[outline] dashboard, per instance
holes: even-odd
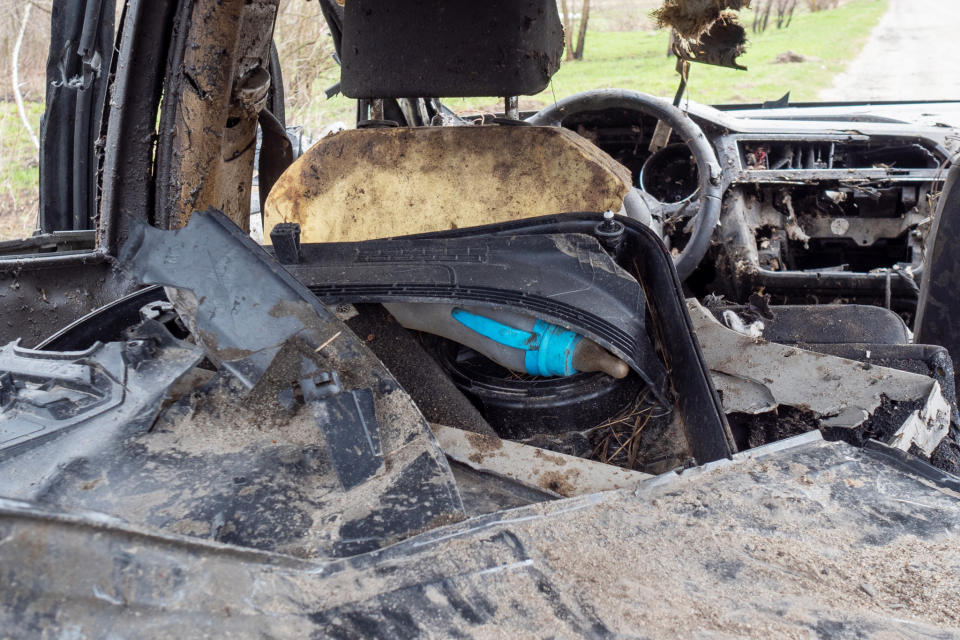
[[[958,147],[957,129],[950,123],[960,122],[960,111],[953,102],[936,105],[845,106],[774,109],[724,110],[692,104],[685,111],[706,135],[721,167],[723,206],[710,251],[687,283],[695,295],[714,293],[742,302],[760,288],[779,302],[823,302],[827,298],[888,306],[908,317],[916,303],[916,278],[920,271],[926,238],[945,171]],[[635,187],[658,201],[664,241],[672,248],[681,249],[689,233],[688,217],[695,215],[699,178],[689,147],[674,132],[665,139],[658,131],[658,117],[633,109],[605,109],[572,114],[562,124],[589,139],[631,171]]]

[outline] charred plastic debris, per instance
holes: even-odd
[[[262,32],[271,2],[181,13],[177,41],[213,42],[202,30],[238,30],[232,79],[214,72],[225,53],[216,47],[189,47],[163,86],[185,108],[161,112],[171,136],[160,141],[156,213],[146,221],[114,215],[99,230],[101,242],[116,249],[124,282],[168,287],[146,302],[162,306],[185,350],[202,350],[202,364],[172,375],[196,387],[165,407],[148,402],[152,428],[212,409],[192,395],[246,398],[239,406],[262,411],[278,424],[310,406],[318,422],[345,423],[324,435],[333,472],[344,490],[377,476],[386,464],[379,424],[379,394],[401,387],[430,422],[650,474],[700,464],[813,429],[857,445],[874,438],[957,471],[948,433],[957,412],[952,363],[945,347],[915,344],[907,327],[916,313],[923,257],[943,174],[957,143],[948,129],[844,111],[810,117],[794,110],[721,111],[692,106],[685,112],[662,100],[631,91],[596,90],[561,101],[524,120],[525,127],[391,127],[388,116],[424,124],[449,120],[437,101],[374,96],[513,94],[541,89],[557,67],[559,24],[549,2],[513,9],[542,17],[521,37],[537,60],[516,60],[509,87],[499,77],[396,69],[392,53],[433,28],[427,17],[395,7],[374,11],[362,3],[326,8],[344,63],[344,91],[358,97],[365,127],[318,145],[295,163],[277,117],[283,108],[270,74],[278,64]],[[467,172],[499,175],[517,191],[532,158],[503,156],[522,137],[521,147],[549,146],[583,185],[552,182],[558,194],[579,192],[577,206],[595,208],[623,200],[622,216],[567,215],[518,221],[532,206],[503,186],[495,196],[517,208],[492,227],[400,239],[336,242],[359,227],[326,214],[346,192],[379,196],[351,197],[368,209],[386,201],[366,169],[352,175],[332,161],[332,151],[362,160],[413,158],[407,171],[417,173],[421,154],[459,166],[464,139],[480,158]],[[10,371],[4,389],[5,417],[12,425],[10,447],[53,440],[106,411],[108,393],[94,385],[75,398],[56,367],[39,353],[11,345],[4,352]],[[138,293],[69,327],[46,343],[65,363],[96,357],[68,354],[93,349],[121,350],[128,367],[137,333],[161,331]],[[255,122],[260,121],[260,194],[277,268],[236,232],[206,261],[186,248],[225,233],[222,214],[189,215],[197,205],[216,202],[239,229],[246,226],[247,181]],[[667,3],[658,16],[678,31],[682,60],[721,63],[688,55],[694,42],[735,54],[743,49],[703,38],[721,25],[737,28],[734,11],[745,3]],[[390,375],[376,393],[337,367],[316,360],[333,356],[357,335],[382,362],[366,376]],[[412,68],[461,51],[453,13],[449,38],[434,39]],[[226,113],[231,135],[182,148],[186,130],[205,130]],[[310,317],[310,329],[262,313],[283,302],[260,300],[283,289],[291,317]],[[49,404],[69,406],[75,418],[32,430]],[[400,19],[411,24],[389,43],[368,40],[375,27]],[[453,179],[450,173],[431,183],[409,174],[413,194]],[[196,100],[217,94],[226,107],[213,113]],[[528,488],[564,496],[563,481]],[[165,241],[157,230],[196,219]],[[459,450],[446,452],[459,463],[482,456]],[[342,327],[321,332],[311,314]],[[323,193],[337,170],[344,188]],[[233,160],[201,173],[214,155]],[[498,15],[506,39],[516,19]],[[674,280],[664,240],[686,289]],[[480,59],[497,55],[486,43],[478,43]],[[249,262],[264,276],[241,275]],[[363,213],[343,205],[348,221]],[[476,224],[477,215],[446,222]],[[151,272],[169,263],[181,269]]]
[[[799,525],[809,545],[845,539],[843,557],[871,557],[901,536],[930,540],[960,521],[955,496],[960,480],[925,463],[954,415],[950,369],[940,379],[901,370],[908,358],[893,346],[876,346],[899,370],[817,352],[863,347],[857,329],[830,312],[857,313],[854,306],[773,309],[762,296],[734,309],[684,299],[668,253],[647,226],[623,220],[617,258],[605,248],[610,222],[597,214],[570,214],[414,239],[295,246],[292,263],[282,266],[220,212],[196,212],[185,229],[164,232],[135,222],[117,264],[146,288],[65,328],[38,350],[7,346],[0,355],[4,367],[0,518],[10,548],[44,547],[36,562],[25,563],[0,553],[0,562],[13,598],[6,607],[16,628],[57,628],[50,615],[79,626],[129,632],[134,618],[114,613],[135,606],[139,633],[213,631],[332,634],[385,638],[434,630],[482,635],[484,626],[599,637],[621,628],[626,611],[583,589],[576,557],[590,555],[592,571],[605,570],[638,526],[651,531],[661,557],[685,558],[669,571],[684,578],[678,601],[723,608],[702,598],[719,579],[763,584],[764,594],[792,588],[772,579],[762,548],[787,544],[794,559],[807,549],[769,534]],[[571,441],[537,421],[540,439],[502,439],[437,356],[435,339],[410,333],[384,311],[392,306],[453,301],[482,314],[492,300],[568,324],[629,365],[636,386],[652,396],[605,422],[628,425],[621,446],[634,451],[633,465],[655,473],[681,465],[689,468],[656,475],[555,451]],[[869,611],[805,600],[794,604],[811,620],[840,617],[843,629],[928,629]],[[767,334],[784,340],[811,321],[802,314],[823,313],[849,344],[788,346],[749,335],[764,320]],[[872,340],[903,338],[903,321],[884,309],[872,308]],[[938,549],[919,542],[905,551],[917,562],[950,562]],[[754,621],[770,615],[766,596],[741,603]],[[738,542],[703,546],[719,520]],[[509,262],[517,278],[505,287],[484,280]],[[774,416],[764,432],[736,418]],[[558,276],[522,277],[543,262]],[[650,349],[660,354],[664,366],[640,366]],[[872,581],[864,588],[885,593],[897,584]],[[584,298],[576,279],[593,282],[593,298]],[[579,417],[560,414],[554,425],[578,424]],[[839,559],[829,570],[842,575],[853,569]],[[636,304],[644,304],[645,327],[637,326]],[[859,444],[826,443],[820,433]],[[602,292],[612,301],[604,311],[595,301]]]
[[[605,421],[647,392],[675,418],[668,426],[667,469],[692,458],[707,461],[729,457],[734,447],[689,326],[669,257],[646,227],[627,221],[617,229],[621,246],[647,258],[632,263],[644,274],[644,287],[620,267],[591,234],[609,223],[594,215],[566,216],[497,227],[463,237],[300,246],[298,263],[282,268],[219,212],[196,213],[184,230],[166,232],[135,223],[118,263],[141,285],[167,285],[138,293],[71,326],[50,340],[60,352],[21,349],[12,343],[4,352],[4,450],[10,497],[95,508],[162,529],[302,555],[356,553],[465,516],[456,485],[423,416],[471,427],[474,434],[438,425],[454,459],[484,475],[483,451],[504,446],[486,418],[532,435],[556,435],[585,420]],[[475,318],[511,319],[523,311],[577,328],[575,352],[615,372],[579,373],[566,383],[576,402],[558,402],[532,379],[513,386],[510,375],[488,376],[501,391],[502,413],[479,411],[465,399],[470,372],[457,379],[445,367],[464,364],[457,354],[437,361],[416,338],[377,345],[374,333],[407,334],[392,321],[373,320],[368,338],[388,363],[403,359],[415,366],[388,371],[349,327],[369,322],[376,302],[391,310],[415,303],[442,310],[473,309]],[[518,444],[517,465],[536,460],[534,475],[507,483],[512,493],[539,500],[621,486],[648,476],[584,460],[568,466],[544,449]],[[260,496],[269,487],[288,487],[281,505],[252,500],[249,512],[229,503],[238,495]],[[355,503],[360,489],[382,497],[382,510],[364,500],[363,514],[354,521],[345,500]],[[644,316],[672,346],[661,365],[644,325]],[[141,399],[127,383],[149,372],[150,395]],[[90,327],[113,327],[115,336],[102,331],[92,346]],[[507,287],[498,277],[506,267],[518,278]],[[115,354],[112,369],[99,361],[100,352]],[[398,263],[412,275],[402,282],[394,278]],[[435,398],[416,407],[405,390],[416,398]],[[43,472],[24,471],[44,459]],[[546,334],[569,341],[568,330]],[[514,478],[520,470],[505,469],[502,478]],[[139,317],[130,323],[129,310],[139,308]],[[346,319],[347,326],[317,298]],[[656,304],[644,313],[645,299]]]
[[[122,259],[142,285],[178,281],[182,285],[167,325],[149,318],[114,337],[124,342],[97,343],[90,351],[115,353],[112,370],[78,350],[51,357],[40,351],[19,351],[5,380],[5,433],[11,416],[19,437],[5,441],[4,482],[9,496],[63,506],[82,505],[165,531],[304,556],[353,555],[435,525],[463,519],[463,508],[447,466],[422,418],[372,354],[357,347],[348,330],[286,273],[273,267],[261,250],[221,214],[197,215],[182,232],[166,232],[136,226]],[[117,385],[114,398],[77,385],[81,375]],[[65,422],[41,429],[42,412],[53,412]],[[150,373],[146,399],[129,384]],[[240,284],[251,276],[263,284],[255,293]],[[74,348],[69,332],[57,341]],[[163,290],[153,289],[156,298],[164,301]]]
[[[111,607],[139,606],[150,633],[203,630],[378,637],[516,629],[601,637],[621,628],[625,610],[653,606],[644,595],[608,603],[577,570],[580,555],[607,569],[626,547],[652,549],[683,579],[676,600],[723,610],[708,598],[718,580],[796,593],[769,577],[766,547],[824,562],[804,541],[841,547],[843,558],[868,558],[911,536],[899,553],[948,567],[943,538],[954,548],[960,454],[954,362],[960,174],[956,130],[911,105],[720,109],[674,103],[630,90],[597,90],[566,98],[533,115],[516,113],[516,96],[542,91],[560,61],[562,38],[554,0],[475,6],[438,13],[426,2],[322,2],[343,62],[343,92],[358,99],[358,129],[324,138],[301,156],[285,135],[279,67],[269,39],[275,2],[131,2],[111,79],[102,165],[86,163],[97,202],[83,189],[75,223],[41,215],[43,236],[0,246],[0,304],[7,318],[0,361],[0,568],[13,594],[0,616],[35,631],[71,622],[127,633],[130,620],[110,618]],[[670,2],[661,17],[678,28],[680,60],[735,66],[742,30],[727,12],[746,2]],[[827,613],[851,634],[922,628],[885,615],[846,608],[843,593],[789,604],[815,633]],[[491,126],[471,126],[430,96],[506,96],[504,114]],[[248,235],[251,198],[261,205],[266,247]],[[770,618],[769,598],[743,597],[744,616]],[[497,28],[482,43],[471,37],[475,10]],[[506,41],[531,55],[503,60]]]
[[[610,221],[600,216],[571,214],[412,239],[298,246],[288,228],[274,236],[277,254],[293,259],[281,267],[220,212],[195,213],[186,229],[166,232],[135,222],[118,262],[140,285],[153,286],[64,330],[49,342],[62,351],[21,349],[14,343],[3,349],[3,475],[8,497],[103,511],[148,527],[306,557],[352,555],[490,509],[632,486],[664,470],[726,459],[733,453],[817,429],[827,437],[862,445],[871,439],[930,460],[956,421],[951,363],[943,350],[890,344],[907,337],[902,321],[888,310],[848,306],[770,308],[761,297],[745,308],[708,307],[683,298],[667,254],[650,229],[631,220],[616,223],[616,242],[611,242]],[[551,339],[566,340],[559,361],[574,362],[584,343],[596,371],[546,378]],[[533,376],[518,376],[497,359],[497,349],[534,357]],[[750,332],[766,320],[782,342],[769,342]],[[826,346],[801,331],[813,325],[832,337]],[[905,361],[940,370],[938,374],[902,371]],[[475,332],[456,349],[451,326]],[[539,334],[519,320],[527,313],[544,325]],[[90,326],[114,328],[92,343]],[[502,334],[541,341],[511,344]],[[404,323],[430,331],[410,333]]]

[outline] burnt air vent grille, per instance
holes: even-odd
[[[738,141],[741,163],[745,170],[775,171],[852,169],[859,170],[878,169],[897,170],[934,169],[942,162],[935,153],[919,142],[908,140],[872,140],[852,142],[797,140],[764,140]]]

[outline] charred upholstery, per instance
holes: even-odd
[[[388,2],[357,0],[345,4],[342,48],[342,91],[346,96],[358,98],[401,97],[510,96],[535,94],[543,90],[559,67],[563,48],[563,32],[555,0],[504,0],[478,3],[465,0],[396,0]]]
[[[286,171],[274,186],[264,206],[266,232],[282,221],[300,223],[304,242],[352,241],[451,229],[570,211],[619,210],[632,183],[628,170],[573,132],[554,127],[382,127],[346,131],[321,141]],[[387,3],[358,0],[343,7],[341,89],[346,96],[387,103],[389,99],[464,96],[513,97],[541,92],[559,67],[563,46],[563,32],[554,0],[516,0],[485,3],[409,0]]]
[[[618,210],[632,183],[628,170],[594,145],[569,130],[553,127],[480,126],[476,127],[428,127],[349,130],[324,139],[300,158],[281,176],[266,201],[264,228],[268,231],[281,222],[300,223],[304,242],[353,241],[452,229],[563,212]]]

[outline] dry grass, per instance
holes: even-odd
[[[637,469],[640,461],[641,439],[645,429],[651,421],[664,418],[670,415],[651,395],[647,389],[637,396],[634,402],[612,419],[590,429],[587,433],[594,444],[592,458],[601,462],[615,465],[630,469]]]
[[[323,113],[322,105],[327,101],[323,92],[339,78],[339,70],[334,58],[334,46],[318,2],[307,2],[303,0],[281,0],[274,35],[282,67],[288,124],[304,124],[309,116]]]
[[[36,225],[37,213],[39,202],[37,188],[17,192],[10,190],[0,193],[0,241],[7,239],[17,239],[31,236]]]
[[[51,0],[37,0],[30,3],[33,5],[21,48],[19,70],[22,92],[27,100],[29,96],[42,99],[44,89],[45,67],[49,45],[49,25]],[[0,66],[0,99],[12,100],[11,66],[12,52],[23,14],[23,8],[27,3],[23,0],[0,0],[0,51],[2,55]]]
[[[654,11],[653,15],[659,26],[673,28],[683,37],[691,39],[701,38],[728,9],[739,10],[750,5],[750,0],[665,0],[662,7]]]

